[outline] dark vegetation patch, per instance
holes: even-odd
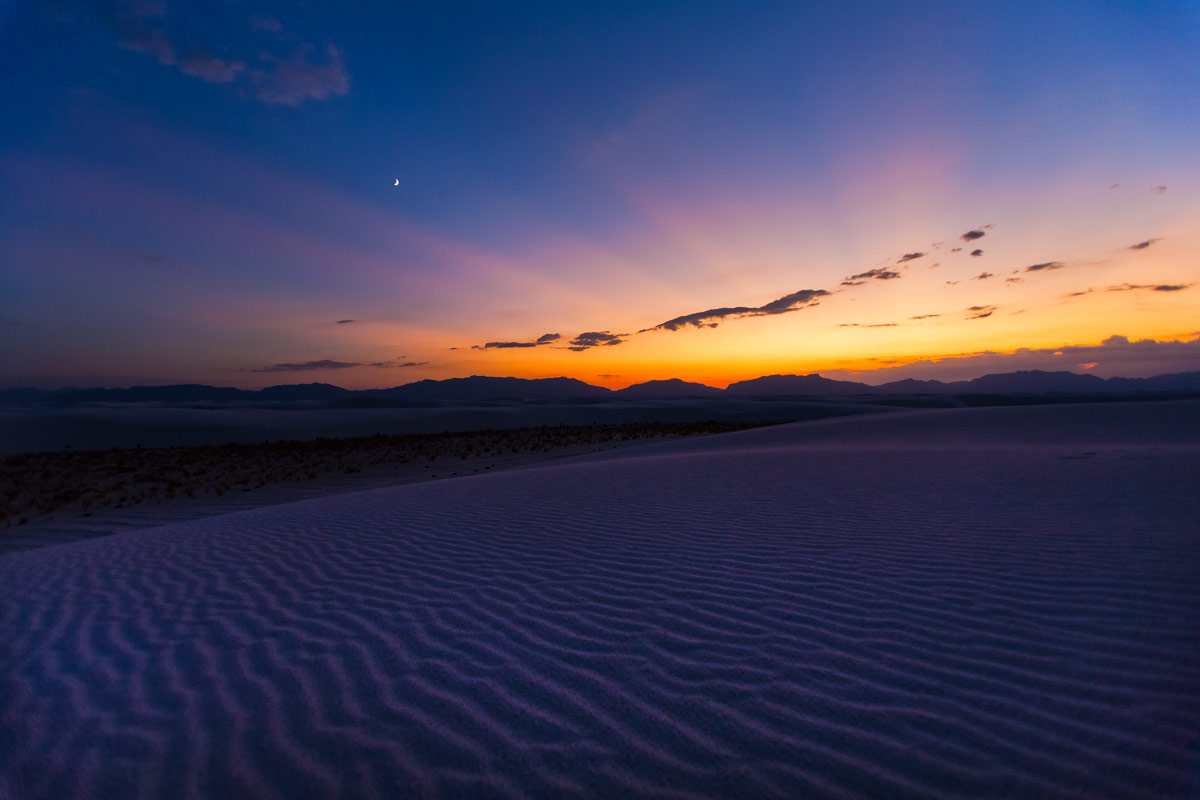
[[[271,484],[306,480],[332,474],[355,474],[368,467],[408,464],[440,465],[444,472],[453,463],[518,454],[552,453],[556,450],[591,445],[715,434],[775,424],[771,422],[702,421],[544,427],[485,431],[395,435],[201,446],[74,451],[12,455],[0,462],[0,521],[9,527],[64,510],[82,511],[85,515],[101,509],[123,508],[182,497],[194,498],[256,489]]]

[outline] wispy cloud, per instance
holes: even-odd
[[[277,105],[298,106],[310,100],[323,100],[348,93],[350,85],[349,75],[346,69],[342,52],[338,47],[327,42],[321,50],[309,44],[303,45],[286,58],[278,58],[264,54],[265,68],[254,70],[249,73],[254,86],[254,96],[264,103]]]
[[[738,318],[752,316],[775,315],[795,311],[816,303],[818,298],[829,295],[829,291],[806,289],[789,294],[758,307],[732,307],[714,308],[677,317],[638,332],[641,333],[654,330],[664,330],[675,331],[688,326],[699,328],[714,328],[726,318]]]
[[[971,306],[967,310],[969,314],[964,318],[968,320],[983,319],[989,317],[999,308],[994,305],[983,305],[981,306]]]
[[[1154,239],[1150,239],[1131,246],[1127,249],[1134,250],[1142,250],[1148,248],[1160,240],[1161,239],[1155,238]]]
[[[842,281],[840,285],[845,286],[854,286],[861,285],[871,280],[888,280],[897,279],[902,277],[901,273],[883,268],[876,268],[859,274],[848,276]]]
[[[1157,194],[1164,194],[1167,190],[1167,186],[1163,185],[1157,185],[1159,186],[1151,187],[1150,191]]]
[[[898,259],[897,263],[903,263],[909,261],[918,259],[924,256],[926,254],[922,252],[914,252],[912,253],[908,253],[904,255]]]
[[[1048,271],[1060,269],[1066,265],[1063,262],[1055,261],[1031,265],[1027,267],[1022,271],[1027,272],[1031,272]]]
[[[978,257],[982,256],[984,251],[981,249],[975,249],[969,254],[973,257]]]
[[[251,372],[260,373],[291,372],[298,372],[332,370],[342,369],[363,366],[360,362],[343,362],[326,359],[322,360],[292,363],[280,363],[259,368],[250,369]]]
[[[608,332],[587,332],[579,334],[570,341],[567,349],[578,352],[599,346],[615,346],[623,343],[624,334],[612,334]]]
[[[532,348],[557,341],[562,337],[557,333],[546,333],[531,341],[497,341],[489,342],[483,345],[473,345],[472,349],[478,350],[501,349],[515,349]]]
[[[985,271],[974,277],[973,280],[985,280],[995,276],[995,274]]]
[[[962,234],[960,238],[964,241],[969,242],[983,237],[987,234],[982,230],[974,229]]]
[[[389,368],[410,368],[430,365],[428,361],[405,361],[402,356],[392,360],[372,362],[344,362],[333,360],[321,360],[290,363],[280,363],[263,367],[250,369],[249,372],[264,373],[300,372],[337,370],[358,367]]]
[[[266,104],[296,106],[347,94],[350,88],[350,78],[341,49],[329,41],[319,45],[288,34],[277,18],[253,15],[245,19],[243,31],[249,38],[230,37],[227,30],[218,42],[217,27],[210,29],[207,41],[196,41],[196,28],[189,28],[186,40],[171,12],[172,3],[141,0],[103,0],[92,9],[115,33],[119,46],[127,50],[152,55],[160,65],[177,68],[182,74],[212,83],[237,85],[243,94]],[[239,55],[225,55],[230,48],[242,51]]]
[[[208,82],[219,84],[233,82],[247,67],[246,62],[236,59],[221,59],[211,54],[200,51],[191,51],[182,58],[179,65],[180,71],[187,75],[200,78]]]
[[[1160,292],[1172,292],[1181,291],[1191,287],[1194,284],[1151,284],[1149,285],[1124,283],[1120,285],[1108,286],[1105,290],[1110,292],[1117,291],[1126,291],[1149,290]]]
[[[367,366],[379,368],[407,368],[425,366],[431,362],[425,361],[420,362],[410,361],[404,361],[397,360],[393,361],[370,362]]]

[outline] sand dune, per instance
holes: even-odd
[[[663,439],[722,433],[766,423],[706,422],[562,426],[483,431],[200,446],[51,452],[0,457],[0,554],[318,497],[505,469],[577,455],[630,447]]]
[[[658,445],[504,472],[323,498],[0,557],[0,793],[20,798],[88,797],[1194,797],[1200,794],[1200,403],[921,411],[791,425]]]

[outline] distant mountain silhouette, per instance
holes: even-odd
[[[967,381],[950,382],[906,380],[893,382],[874,387],[877,392],[895,394],[923,393],[938,394],[1043,394],[1066,393],[1078,394],[1139,391],[1200,391],[1200,372],[1178,373],[1147,378],[1117,378],[1105,379],[1089,374],[1079,374],[1066,371],[1051,372],[1033,370],[987,375]]]
[[[746,396],[842,395],[851,394],[874,393],[877,389],[862,383],[827,379],[815,373],[808,375],[771,375],[730,384],[725,391],[727,395]]]
[[[945,393],[949,384],[934,380],[903,379],[873,387],[866,387],[877,392],[883,392],[891,394],[934,393]]]
[[[632,385],[623,389],[612,391],[612,396],[616,398],[633,399],[661,399],[699,397],[718,397],[726,394],[723,390],[700,383],[688,382],[676,378],[663,380],[654,380]]]
[[[1185,391],[1189,392],[1200,391],[1200,372],[1183,372],[1159,375],[1150,378],[1138,379],[1115,377],[1107,380],[1109,385],[1120,391]]]
[[[678,379],[654,380],[614,391],[569,378],[528,379],[480,376],[442,380],[424,380],[385,389],[350,390],[324,383],[271,386],[260,391],[192,384],[121,388],[68,388],[52,390],[29,388],[0,389],[0,403],[46,403],[66,405],[85,403],[256,403],[304,406],[371,407],[484,402],[602,402],[606,400],[735,397],[739,398],[808,396],[822,398],[861,395],[888,396],[924,394],[935,395],[1085,395],[1090,394],[1200,392],[1200,371],[1167,374],[1146,378],[1100,378],[1094,375],[1033,370],[987,375],[967,381],[946,382],[907,379],[874,386],[858,382],[827,379],[819,375],[772,375],[734,383],[724,390]]]
[[[99,388],[63,390],[49,393],[49,397],[43,398],[65,403],[95,402],[110,403],[169,402],[227,402],[239,400],[253,400],[258,393],[229,387],[217,387],[193,384],[159,386],[136,386],[128,388],[110,389]]]
[[[309,384],[281,385],[268,387],[255,393],[259,398],[264,399],[285,401],[316,400],[323,400],[339,398],[353,393],[352,391],[326,383],[311,383]]]
[[[438,381],[429,379],[382,390],[367,390],[374,396],[403,401],[446,401],[515,400],[550,402],[587,398],[607,397],[611,395],[610,390],[565,377],[541,379],[527,379],[503,377],[472,376],[467,378],[457,378]]]
[[[1105,380],[1094,375],[1078,374],[1064,371],[1050,372],[1034,370],[997,374],[990,374],[972,380],[946,383],[938,381],[900,381],[877,386],[876,391],[895,393],[906,393],[913,392],[947,394],[980,393],[1080,393],[1112,391]]]

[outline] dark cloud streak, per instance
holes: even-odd
[[[250,372],[261,373],[318,371],[342,369],[363,366],[360,362],[341,362],[327,359],[322,360],[292,363],[280,363],[260,368],[252,368]]]
[[[677,317],[647,329],[643,329],[640,333],[652,330],[664,330],[675,331],[688,326],[699,328],[714,328],[723,320],[728,317],[738,318],[752,316],[775,315],[795,311],[815,303],[817,298],[829,295],[829,291],[805,289],[787,295],[758,307],[728,307],[716,308]]]
[[[583,332],[570,340],[568,349],[577,352],[600,346],[615,346],[623,343],[624,334],[612,334],[608,332]]]
[[[967,311],[970,312],[966,318],[968,320],[983,319],[989,317],[994,314],[998,307],[994,305],[986,305],[982,306],[973,306],[968,308]]]
[[[535,341],[497,341],[489,342],[483,345],[473,345],[472,349],[478,350],[499,349],[510,349],[531,348],[551,343],[560,339],[562,337],[557,333],[547,333],[540,336]]]
[[[1120,291],[1126,291],[1149,290],[1160,292],[1172,292],[1181,291],[1191,287],[1192,284],[1152,284],[1148,285],[1124,283],[1126,284],[1109,286],[1104,289],[1109,292]]]
[[[845,286],[854,286],[861,285],[870,280],[888,280],[897,279],[902,277],[901,273],[881,268],[876,268],[859,274],[848,276],[842,281],[840,285]]]

